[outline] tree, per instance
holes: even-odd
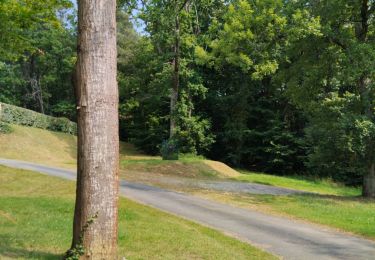
[[[85,253],[84,258],[93,259],[117,259],[118,211],[118,193],[119,149],[118,126],[118,93],[116,75],[117,60],[116,41],[116,0],[79,0],[78,5],[78,59],[77,64],[78,128],[78,159],[76,200],[73,229],[73,239],[71,253],[79,246],[83,246]]]
[[[0,100],[6,102],[51,114],[56,103],[70,101],[73,91],[70,82],[71,73],[74,62],[75,37],[70,25],[65,25],[64,19],[66,19],[68,10],[71,6],[71,2],[64,0],[49,0],[42,3],[38,1],[24,1],[2,0],[0,4],[0,35],[2,40],[0,44],[0,85],[1,89]],[[61,115],[72,117],[66,114],[55,113]]]
[[[194,60],[194,47],[200,37],[207,28],[210,13],[214,8],[205,6],[205,1],[166,1],[151,0],[143,2],[144,6],[141,10],[139,17],[145,22],[147,34],[140,36],[127,62],[123,62],[126,55],[126,50],[120,46],[119,72],[120,96],[120,121],[122,132],[122,137],[132,142],[139,148],[153,154],[159,153],[161,143],[170,137],[171,121],[172,120],[173,143],[178,143],[179,152],[199,153],[208,149],[213,140],[213,136],[209,133],[210,121],[195,109],[195,104],[204,100],[207,90],[202,84],[202,78]],[[176,19],[179,23],[179,32],[178,43],[179,47],[178,68],[178,88],[176,88],[176,78],[175,64],[176,54],[176,30],[170,30],[176,27]],[[179,7],[178,18],[176,18],[175,9],[177,3]],[[176,98],[176,92],[178,97],[176,102],[172,102],[173,109],[171,109],[171,99]]]
[[[55,24],[59,22],[56,16],[56,12],[61,9],[71,6],[71,2],[67,0],[48,0],[42,2],[38,0],[2,0],[0,3],[0,35],[1,39],[0,44],[0,57],[8,59],[16,59],[26,51],[31,51],[34,49],[29,39],[25,34],[31,29],[43,23]]]
[[[288,59],[287,51],[293,42],[310,34],[320,33],[318,20],[310,16],[308,12],[298,8],[292,9],[285,1],[266,0],[252,1],[240,0],[231,2],[224,14],[210,23],[210,29],[208,35],[209,40],[195,48],[199,63],[208,67],[204,76],[209,91],[206,108],[213,122],[213,130],[217,136],[217,140],[209,156],[228,162],[233,165],[279,173],[286,173],[303,168],[300,158],[303,154],[301,126],[299,122],[300,114],[288,100],[285,95],[285,89],[282,84],[275,83],[273,79],[280,65]]]
[[[375,156],[374,143],[375,138],[374,95],[375,55],[374,48],[375,40],[374,36],[375,28],[373,21],[375,17],[375,3],[369,0],[351,1],[342,0],[328,1],[316,1],[306,0],[293,3],[298,6],[303,7],[316,17],[320,17],[321,23],[321,35],[312,35],[295,43],[290,53],[292,62],[286,65],[281,71],[288,87],[288,92],[291,99],[309,114],[310,124],[308,131],[308,136],[311,146],[308,165],[311,170],[333,176],[340,173],[347,183],[357,184],[362,175],[363,189],[363,195],[367,197],[375,197]]]

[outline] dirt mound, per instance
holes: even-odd
[[[240,175],[240,173],[235,170],[222,162],[209,160],[205,160],[204,163],[210,167],[221,175],[227,177],[236,177]]]

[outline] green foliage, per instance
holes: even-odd
[[[177,141],[172,139],[173,140],[169,139],[170,140],[167,140],[162,143],[160,151],[162,156],[163,160],[178,160],[179,158],[179,146]]]
[[[295,5],[302,6],[308,3],[307,11],[321,20],[321,34],[311,35],[294,43],[289,50],[290,62],[281,69],[277,77],[287,85],[287,94],[294,103],[305,111],[308,116],[309,122],[306,132],[309,149],[309,154],[307,164],[309,172],[322,176],[330,176],[335,179],[351,184],[358,184],[362,182],[362,177],[366,172],[371,164],[375,162],[374,147],[375,136],[374,131],[375,118],[374,109],[375,52],[373,47],[375,42],[374,36],[375,28],[373,21],[375,4],[371,1],[345,1],[341,0],[329,1],[296,1]]]
[[[65,0],[48,0],[42,2],[38,0],[2,0],[0,3],[0,33],[1,37],[0,46],[0,56],[7,59],[14,60],[20,57],[26,52],[32,52],[36,50],[29,38],[27,36],[28,31],[41,24],[50,24],[54,26],[60,26],[56,16],[56,12],[72,5],[71,1]]]
[[[8,124],[0,121],[0,134],[7,134],[12,132],[12,127]]]
[[[319,33],[319,22],[316,18],[310,17],[308,13],[299,9],[294,9],[290,12],[287,4],[280,0],[266,0],[252,1],[241,0],[237,1],[233,1],[229,6],[227,11],[223,17],[223,23],[213,23],[210,29],[217,32],[217,36],[208,44],[211,50],[210,54],[205,53],[202,48],[197,48],[196,54],[203,60],[211,59],[210,64],[219,69],[225,64],[237,67],[244,73],[248,73],[253,80],[259,80],[275,73],[278,69],[280,62],[287,58],[285,54],[286,48],[291,42],[311,34],[315,35]]]
[[[306,131],[308,140],[311,144],[311,149],[309,153],[307,165],[316,175],[332,177],[334,179],[350,184],[359,185],[362,181],[362,176],[366,171],[367,162],[372,160],[373,153],[373,141],[375,138],[375,124],[369,120],[364,116],[359,116],[361,108],[361,101],[359,96],[348,93],[340,96],[334,93],[330,97],[325,99],[322,103],[316,104],[311,122]]]
[[[212,158],[225,161],[233,165],[281,174],[293,171],[302,171],[304,167],[303,163],[305,152],[303,136],[304,118],[302,112],[289,102],[285,96],[285,91],[282,84],[273,80],[280,65],[288,59],[288,51],[291,44],[310,35],[319,35],[319,19],[311,16],[307,11],[296,8],[291,8],[291,3],[286,3],[282,1],[233,1],[221,17],[222,21],[214,18],[209,29],[209,36],[201,47],[195,47],[195,53],[198,64],[203,65],[207,68],[203,77],[207,79],[205,83],[209,90],[207,95],[210,100],[205,106],[206,113],[210,114],[216,139],[209,154]]]
[[[34,127],[44,129],[72,134],[77,134],[77,127],[76,123],[72,122],[65,118],[57,118],[45,115],[26,109],[2,103],[0,103],[1,108],[0,111],[0,120],[7,123]]]
[[[128,139],[146,152],[157,153],[163,140],[168,138],[170,118],[175,118],[176,124],[176,137],[181,152],[201,153],[207,150],[213,141],[213,135],[209,133],[210,127],[209,120],[195,108],[195,104],[204,100],[207,89],[203,84],[200,72],[195,64],[194,47],[200,39],[202,29],[207,30],[207,24],[201,24],[197,21],[207,22],[207,16],[197,10],[212,13],[211,4],[203,1],[195,1],[185,6],[185,1],[169,1],[165,3],[155,0],[145,1],[145,5],[139,16],[147,23],[146,30],[151,36],[139,39],[139,47],[134,49],[133,60],[124,66],[119,66],[121,75],[120,86],[124,91],[123,111],[128,114],[123,124]],[[180,26],[179,36],[180,44],[179,96],[176,107],[172,114],[169,106],[172,84],[174,51],[172,47],[175,41],[175,31],[170,29],[175,27],[175,16],[179,16]],[[183,8],[176,10],[176,5]],[[126,59],[119,57],[121,61]]]
[[[76,112],[76,106],[72,103],[68,101],[64,100],[63,100],[54,105],[51,110],[54,116],[70,118],[75,118]]]
[[[71,121],[75,119],[75,110],[63,110],[61,103],[73,105],[75,103],[72,82],[72,74],[75,61],[76,43],[74,27],[74,20],[67,8],[71,6],[71,2],[63,0],[44,1],[42,5],[37,1],[15,1],[7,0],[0,3],[8,8],[16,20],[22,17],[24,12],[30,12],[20,24],[14,25],[8,35],[1,30],[3,24],[0,25],[0,32],[3,40],[0,44],[0,52],[2,51],[1,44],[10,43],[4,48],[5,55],[1,55],[0,62],[0,102],[16,105],[51,115],[68,117]],[[23,42],[25,46],[17,46],[17,39]],[[10,38],[7,43],[3,38]]]
[[[230,70],[217,80],[210,79],[208,98],[209,102],[204,106],[212,121],[212,128],[217,140],[207,154],[211,158],[224,161],[234,166],[281,174],[287,174],[291,172],[301,172],[304,168],[303,162],[305,154],[303,140],[303,134],[304,118],[301,112],[291,105],[283,95],[282,91],[265,79],[262,83],[253,81],[249,75],[244,75],[240,72]]]

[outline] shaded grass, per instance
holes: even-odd
[[[303,176],[278,176],[260,173],[256,173],[243,170],[239,171],[243,174],[240,176],[235,178],[235,180],[262,184],[287,188],[304,191],[317,193],[324,194],[334,195],[349,196],[357,196],[361,194],[360,188],[354,187],[350,187],[328,180],[321,179],[315,178],[310,178]]]
[[[18,170],[0,166],[0,259],[8,258],[13,259],[59,259],[70,246],[74,200],[75,183],[23,170]],[[139,204],[126,199],[120,199],[119,216],[119,243],[120,255],[130,259],[274,259],[274,257],[247,244],[226,236],[221,233],[194,223]]]

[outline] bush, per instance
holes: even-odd
[[[165,141],[164,141],[161,147],[161,153],[163,160],[177,160],[179,159],[178,150],[178,146],[177,141],[173,140],[167,140]]]
[[[0,121],[0,134],[7,134],[12,132],[12,130],[11,126],[5,123]]]
[[[49,116],[30,110],[7,104],[0,103],[0,121],[7,123],[20,125],[34,127],[44,129],[72,134],[77,135],[77,123],[72,122],[65,118],[57,118]]]

